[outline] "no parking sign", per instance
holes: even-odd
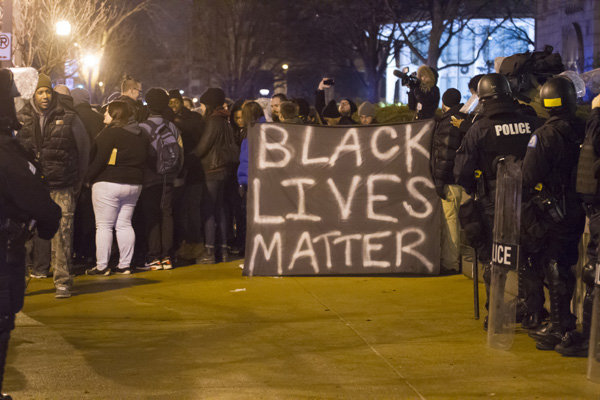
[[[0,33],[0,61],[9,60],[11,60],[11,41],[12,35],[9,33]]]

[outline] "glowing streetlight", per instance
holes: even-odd
[[[101,81],[97,84],[101,87],[103,86],[103,82]]]
[[[195,97],[192,99],[193,103],[196,103],[200,100],[196,97]]]
[[[282,69],[287,70],[289,68],[288,64],[283,64],[282,67]]]
[[[70,35],[71,31],[71,24],[67,21],[63,20],[56,23],[55,27],[56,29],[56,34],[60,36],[66,36]]]
[[[83,61],[85,65],[89,68],[91,68],[95,67],[100,64],[100,59],[97,55],[93,54],[88,54],[84,57]]]
[[[259,92],[261,96],[268,96],[270,92],[268,89],[260,89]]]

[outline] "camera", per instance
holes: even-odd
[[[409,69],[408,67],[404,67],[401,71],[397,69],[393,71],[393,74],[397,77],[401,79],[401,82],[403,86],[416,86],[420,84],[420,82],[416,75],[416,71],[409,75]]]

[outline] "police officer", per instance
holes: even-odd
[[[484,264],[484,278],[487,296],[486,309],[489,304],[489,287],[491,276],[491,259],[495,201],[496,161],[503,156],[512,155],[519,161],[523,158],[531,135],[538,126],[538,120],[534,116],[523,114],[513,100],[509,82],[503,75],[492,73],[481,78],[478,85],[478,94],[482,107],[482,117],[473,124],[467,132],[456,155],[454,173],[457,183],[465,189],[468,194],[476,194],[476,201],[482,214],[481,231],[478,235],[482,240],[477,247],[479,261]],[[484,329],[487,329],[487,316],[484,322]]]
[[[540,93],[543,108],[548,110],[550,117],[543,126],[536,130],[529,143],[523,163],[523,188],[537,193],[533,199],[539,206],[541,213],[539,217],[546,233],[542,237],[543,246],[538,253],[533,256],[533,263],[538,265],[543,271],[548,287],[550,299],[550,322],[528,334],[537,340],[536,347],[541,350],[554,350],[565,336],[575,330],[576,317],[570,312],[570,304],[575,284],[575,277],[570,268],[578,261],[578,246],[585,224],[585,215],[580,196],[576,193],[575,178],[581,143],[584,137],[585,123],[575,115],[577,100],[575,87],[569,79],[560,76],[551,79],[542,86]]]
[[[586,125],[584,142],[580,152],[577,174],[576,190],[580,194],[584,204],[584,209],[589,220],[590,240],[587,247],[587,264],[583,266],[582,279],[586,286],[586,290],[583,303],[582,334],[575,331],[567,332],[560,344],[556,346],[555,350],[564,356],[584,357],[588,356],[589,345],[593,308],[594,291],[600,241],[600,194],[597,178],[600,174],[600,94],[592,101],[592,112]]]
[[[23,305],[25,286],[25,254],[24,243],[35,223],[40,237],[50,239],[58,229],[61,216],[61,208],[51,200],[49,193],[43,184],[31,157],[13,136],[13,131],[18,130],[21,126],[17,119],[13,98],[19,95],[14,84],[13,76],[11,70],[3,69],[0,73],[0,393],[2,383],[10,333],[14,326],[15,314],[20,311]],[[0,394],[3,399],[10,399],[10,396]]]

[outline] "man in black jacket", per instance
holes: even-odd
[[[19,95],[13,82],[12,73],[4,68],[0,73],[0,399],[10,399],[10,396],[1,394],[5,363],[11,331],[14,327],[15,314],[23,307],[25,287],[25,254],[24,243],[31,227],[36,226],[39,236],[49,240],[57,231],[61,217],[60,207],[53,202],[42,182],[39,171],[33,159],[13,137],[13,132],[21,127],[16,115],[13,97]]]
[[[86,129],[75,112],[64,107],[60,103],[48,76],[40,74],[34,97],[18,112],[18,117],[23,126],[16,137],[20,143],[35,156],[40,165],[52,198],[62,208],[62,217],[59,232],[52,239],[52,243],[36,237],[33,240],[33,274],[37,277],[46,277],[51,262],[54,273],[54,282],[56,289],[56,298],[70,298],[72,258],[73,224],[76,199],[81,188],[89,161],[90,141]],[[52,255],[49,260],[50,250]]]
[[[461,93],[456,89],[451,88],[446,91],[442,98],[442,109],[444,113],[437,122],[432,141],[432,153],[431,157],[432,175],[435,185],[436,191],[442,200],[444,215],[442,223],[441,254],[441,265],[443,270],[458,272],[459,267],[460,226],[458,220],[458,210],[461,203],[462,193],[462,188],[455,184],[453,173],[456,152],[460,145],[462,136],[458,128],[452,125],[453,118],[465,118],[460,112],[461,105]]]
[[[142,122],[148,119],[150,114],[148,110],[139,99],[142,92],[142,83],[128,75],[125,75],[121,85],[121,95],[116,99],[126,102],[131,107],[134,117],[137,122]]]

